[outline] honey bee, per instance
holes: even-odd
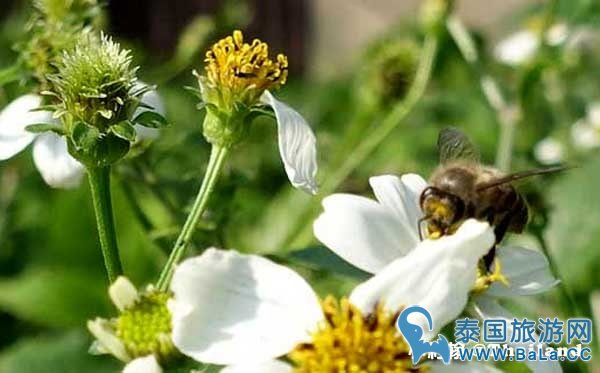
[[[455,128],[446,128],[440,132],[437,143],[440,165],[431,176],[429,186],[420,194],[420,206],[424,215],[419,222],[419,233],[424,220],[426,224],[427,237],[434,238],[453,233],[465,219],[473,218],[488,222],[494,229],[496,241],[488,254],[483,259],[488,270],[494,260],[496,244],[502,240],[507,232],[522,233],[529,219],[529,210],[525,199],[511,182],[532,176],[559,172],[569,168],[564,166],[558,166],[528,170],[511,174],[505,174],[493,167],[482,165],[479,160],[479,153],[467,136]]]

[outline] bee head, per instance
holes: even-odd
[[[427,236],[431,238],[438,238],[444,235],[452,233],[456,227],[456,223],[460,222],[463,218],[465,210],[465,204],[461,198],[451,193],[447,192],[435,187],[429,186],[422,193],[420,197],[420,206],[424,215],[424,219],[427,223]]]

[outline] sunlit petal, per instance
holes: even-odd
[[[174,296],[169,305],[173,319],[173,341],[181,352],[199,361],[227,365],[269,361],[287,353],[298,343],[308,340],[309,334],[324,317],[317,297],[307,282],[292,270],[255,255],[245,255],[232,251],[209,249],[200,256],[186,260],[176,269],[171,286]]]
[[[395,260],[373,277],[356,287],[351,295],[350,300],[364,312],[369,314],[380,301],[391,312],[396,312],[404,306],[418,305],[430,311],[434,324],[434,330],[425,335],[429,337],[436,334],[441,328],[460,314],[466,305],[468,295],[476,281],[476,269],[480,258],[487,253],[494,242],[494,233],[488,224],[471,219],[463,223],[455,234],[435,240],[426,240],[420,243],[417,248],[402,258]],[[423,330],[428,331],[425,318],[411,321],[423,325]]]
[[[266,362],[254,364],[235,365],[229,366],[221,370],[220,373],[289,373],[293,372],[293,367],[289,364],[282,361],[276,360],[272,360]]]
[[[406,226],[391,210],[373,200],[363,197],[346,194],[335,194],[324,198],[323,203],[324,211],[314,223],[313,227],[315,236],[324,244],[342,258],[351,264],[367,272],[376,273],[392,261],[407,253],[416,246],[417,242],[411,231]]]
[[[125,366],[122,373],[162,373],[163,371],[161,367],[158,363],[156,359],[152,354],[148,356],[134,359]]]

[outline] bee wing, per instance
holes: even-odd
[[[477,186],[477,191],[479,191],[494,187],[500,185],[513,182],[519,180],[530,177],[535,176],[555,173],[564,171],[573,168],[573,166],[565,165],[558,165],[549,167],[527,170],[514,173],[483,183]]]
[[[440,164],[447,163],[454,160],[469,160],[478,163],[480,157],[479,152],[477,149],[466,135],[456,128],[452,127],[448,127],[441,130],[439,134],[437,144]]]

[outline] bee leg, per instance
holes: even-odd
[[[494,228],[495,238],[495,244],[490,250],[483,258],[486,268],[489,272],[494,261],[495,257],[496,249],[497,245],[501,242],[509,228],[512,220],[511,214],[506,214],[499,222]]]
[[[489,274],[491,267],[494,261],[496,252],[496,246],[494,243],[494,245],[483,258],[483,263],[484,261],[485,268]]]

